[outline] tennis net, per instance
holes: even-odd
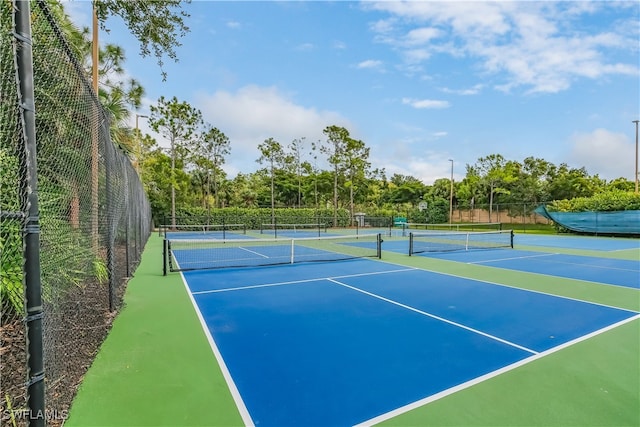
[[[294,238],[218,240],[214,239],[165,239],[163,254],[163,273],[181,271],[264,266],[311,262],[337,261],[364,257],[381,258],[381,234],[370,234],[368,235]]]
[[[504,248],[513,248],[513,239],[514,235],[512,230],[500,230],[496,231],[462,232],[445,232],[441,233],[431,232],[411,232],[409,235],[409,255],[427,252],[440,252],[479,249]]]
[[[246,224],[239,223],[237,224],[199,224],[161,225],[160,229],[165,238],[172,239],[203,239],[210,238],[225,239],[232,236],[246,235],[247,228]]]
[[[475,223],[407,223],[403,224],[403,228],[404,236],[407,236],[410,231],[423,231],[448,232],[463,232],[486,231],[495,231],[502,230],[502,223],[498,222],[479,222]]]
[[[327,231],[327,225],[323,223],[262,223],[260,229],[261,234],[273,234],[275,238],[279,234],[285,236],[300,234],[300,237],[309,237],[310,234],[321,236],[321,233]]]

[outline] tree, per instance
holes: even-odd
[[[548,187],[549,195],[551,200],[556,200],[571,199],[577,197],[588,197],[593,196],[598,189],[604,186],[603,182],[597,177],[591,178],[585,168],[569,168],[567,164],[562,163],[559,167],[553,168],[550,172],[550,179]]]
[[[230,152],[230,140],[223,132],[207,123],[205,129],[194,142],[193,150],[192,154],[207,160],[202,164],[206,166],[207,187],[210,188],[209,175],[210,171],[213,176],[213,185],[215,206],[220,207],[218,195],[218,177],[221,172],[221,165],[225,163],[225,158]]]
[[[327,137],[326,144],[320,146],[320,151],[326,155],[327,155],[329,164],[333,166],[333,176],[334,180],[333,189],[333,209],[334,215],[333,222],[333,226],[337,228],[338,222],[337,214],[338,204],[338,186],[340,173],[344,167],[344,154],[346,147],[347,141],[350,137],[347,129],[333,125],[325,128],[323,132]]]
[[[364,182],[368,171],[371,165],[369,159],[370,148],[366,146],[363,141],[348,137],[345,142],[343,157],[344,157],[344,167],[348,177],[350,220],[354,220],[354,192],[356,187]]]
[[[166,100],[162,95],[158,100],[157,106],[150,106],[151,114],[149,118],[149,124],[151,128],[169,141],[170,145],[171,169],[171,223],[174,228],[176,224],[176,188],[177,184],[176,175],[176,157],[179,151],[184,155],[187,150],[186,146],[191,140],[196,132],[202,121],[202,116],[201,112],[190,105],[186,102],[180,102],[175,96],[170,100]]]
[[[472,169],[481,178],[481,182],[488,188],[489,206],[489,222],[492,222],[492,213],[495,194],[507,194],[510,192],[504,185],[516,180],[506,167],[506,160],[501,154],[493,154],[488,156],[480,158]]]
[[[303,137],[299,139],[294,139],[289,145],[290,157],[293,162],[293,168],[297,178],[298,190],[297,205],[299,209],[301,205],[302,188],[302,175],[303,171],[309,169],[303,167],[302,152],[304,148],[304,144],[305,138]]]
[[[257,146],[262,156],[256,161],[260,164],[267,163],[269,164],[269,169],[271,185],[271,223],[275,225],[275,168],[281,164],[285,156],[285,155],[282,145],[277,141],[272,138],[268,138],[262,143]]]
[[[165,55],[177,62],[177,56],[175,48],[181,46],[179,38],[185,36],[189,29],[183,21],[190,15],[181,9],[183,4],[189,4],[191,0],[138,0],[134,1],[120,0],[94,0],[95,13],[103,30],[109,31],[106,24],[107,17],[115,15],[121,17],[131,33],[137,38],[140,44],[140,54],[144,57],[154,54],[164,80],[167,74],[162,70]]]

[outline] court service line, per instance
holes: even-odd
[[[490,260],[486,260],[476,261],[467,262],[467,264],[478,264],[490,262],[502,261],[515,260],[533,258],[545,257],[557,255],[556,253],[544,253],[546,254],[536,255],[518,256],[516,257],[498,258]]]
[[[256,425],[253,421],[228,368],[214,339],[195,300],[195,299],[190,291],[184,274],[180,272],[181,277],[187,293],[209,343],[219,367],[234,401],[245,426],[248,427],[252,427]]]
[[[499,369],[427,397],[365,421],[354,426],[355,427],[369,427],[395,417],[463,390],[515,369],[556,352],[591,338],[635,320],[640,319],[640,315],[636,315],[596,331],[560,345],[536,354]]]
[[[198,291],[192,292],[193,295],[198,295],[223,292],[245,290],[260,288],[298,284],[335,279],[340,279],[356,277],[369,276],[392,273],[405,272],[418,270],[417,268],[409,267],[411,268],[406,268],[391,270],[377,272],[363,273],[357,273],[346,275],[327,277],[322,277],[298,280],[271,283],[236,287],[212,290]]]
[[[352,286],[333,279],[326,279],[332,282],[356,291],[395,305],[434,319],[469,331],[502,343],[519,349],[535,355],[539,352],[509,341],[487,333],[453,321],[444,318],[418,309],[410,306],[390,299]]]
[[[239,246],[238,248],[240,249],[256,255],[260,256],[264,258],[269,258],[269,256],[265,255],[255,251],[253,251],[244,247]]]

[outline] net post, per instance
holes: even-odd
[[[223,240],[226,240],[226,223],[224,217],[222,220],[222,230]]]
[[[382,235],[383,234],[379,233],[377,235],[377,258],[380,259],[382,258],[382,241],[383,243]]]
[[[511,230],[510,233],[510,246],[512,250],[514,247],[514,230]]]
[[[274,237],[275,238],[277,238],[277,221],[275,215],[273,218]]]
[[[471,233],[467,232],[465,238],[465,250],[468,250],[469,246],[469,240],[470,234]]]
[[[413,232],[410,232],[409,235],[409,256],[412,256],[413,250],[413,238],[414,240]]]
[[[290,263],[293,264],[294,264],[295,255],[294,254],[295,240],[293,239],[291,239],[291,243],[290,258]]]
[[[167,265],[168,245],[166,237],[163,240],[163,276],[166,276],[167,274]]]

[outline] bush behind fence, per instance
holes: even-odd
[[[64,418],[78,383],[91,363],[110,327],[114,314],[121,305],[125,284],[138,263],[145,243],[151,231],[150,205],[138,176],[129,159],[110,139],[109,117],[98,101],[85,72],[63,36],[50,9],[44,1],[32,1],[31,20],[35,103],[40,240],[40,272],[44,313],[43,328],[46,412]],[[28,209],[27,194],[32,190],[26,180],[27,158],[24,123],[20,103],[17,52],[25,45],[15,37],[13,2],[2,2],[0,18],[0,217],[0,356],[2,360],[0,371],[0,415],[16,415],[10,422],[20,424],[28,422],[22,414],[27,408],[27,344],[25,336],[25,273],[24,236]],[[49,424],[61,423],[62,419],[50,419]]]

